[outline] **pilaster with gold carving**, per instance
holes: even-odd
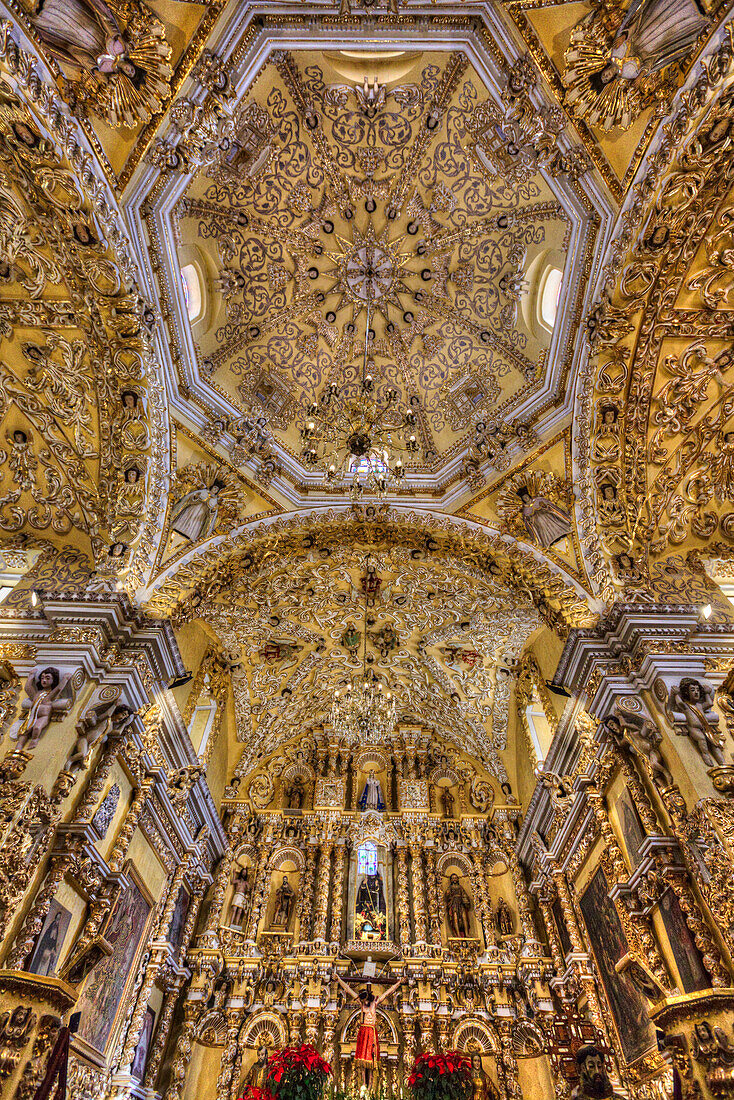
[[[504,1089],[507,1100],[522,1100],[522,1092],[519,1085],[519,1080],[517,1060],[513,1050],[512,1041],[512,1025],[504,1020],[498,1027],[500,1046],[500,1052],[497,1062],[502,1064],[504,1083]]]
[[[660,856],[656,861],[664,882],[670,886],[676,896],[688,927],[701,954],[703,963],[711,978],[712,987],[724,988],[732,985],[731,975],[725,964],[713,933],[706,919],[685,871],[666,864],[664,856]]]
[[[309,1008],[304,1012],[305,1034],[305,1039],[306,1043],[317,1048],[321,1019],[321,1013],[319,1009],[315,1008]]]
[[[586,945],[579,926],[565,872],[553,862],[551,863],[553,880],[574,953],[587,957]],[[606,1035],[608,1033],[597,991],[596,981],[593,974],[583,966],[577,965],[579,978],[586,994],[592,1022]]]
[[[146,1011],[152,990],[161,970],[161,965],[166,953],[165,947],[153,950],[145,971],[143,979],[118,1062],[119,1069],[124,1070],[132,1063],[144,1023]],[[168,941],[175,908],[184,878],[188,872],[193,858],[198,858],[200,847],[207,842],[208,831],[205,826],[197,838],[196,846],[180,863],[170,881],[162,911],[153,935],[153,940],[162,945]]]
[[[538,904],[545,929],[555,969],[558,974],[563,974],[566,968],[565,959],[557,927],[552,911],[552,905],[556,895],[555,887],[549,880],[545,880],[537,893]]]
[[[181,988],[184,980],[184,975],[171,978],[164,988],[164,994],[154,1038],[147,1061],[144,1080],[145,1089],[154,1089],[163,1059],[168,1040],[173,1019]]]
[[[407,860],[407,852],[405,846],[399,846],[396,850],[398,865],[398,931],[400,944],[406,945],[411,942],[409,890],[408,883]]]
[[[336,860],[335,864],[331,915],[330,930],[330,943],[341,943],[343,908],[344,874],[347,847],[343,841],[336,845]]]
[[[330,886],[333,845],[332,840],[326,840],[321,846],[321,851],[318,870],[318,879],[316,889],[315,916],[313,932],[313,939],[319,941],[325,941]]]
[[[476,919],[486,939],[488,935],[488,931],[492,926],[491,902],[489,896],[483,864],[476,852],[472,851],[470,855],[470,874],[474,899]]]
[[[227,1030],[216,1087],[216,1100],[229,1100],[231,1092],[239,1047],[239,1037],[245,1022],[239,1014],[227,1014]]]
[[[195,1028],[195,1021],[193,1017],[193,1006],[186,1005],[187,1014],[184,1019],[177,1040],[171,1064],[171,1076],[169,1085],[164,1096],[164,1100],[180,1100],[184,1090],[186,1079],[186,1074],[191,1057]]]
[[[259,861],[255,872],[251,906],[247,930],[247,938],[251,943],[255,943],[263,909],[267,900],[266,896],[271,879],[269,865],[270,845],[266,843],[261,846]]]
[[[25,960],[32,950],[37,938],[41,931],[52,901],[62,880],[79,863],[83,841],[79,838],[70,838],[67,842],[67,848],[64,853],[52,856],[44,880],[31,905],[15,938],[5,964],[9,969],[21,969]]]
[[[421,1013],[419,1019],[421,1053],[434,1051],[435,1042],[433,1027],[433,1015],[430,1013]]]
[[[106,741],[98,762],[83,792],[74,814],[74,821],[79,822],[91,820],[117,757],[123,752],[131,736],[131,730],[128,726],[120,735],[112,734]]]

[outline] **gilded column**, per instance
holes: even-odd
[[[345,843],[341,842],[337,846],[334,876],[330,930],[330,943],[341,943],[344,879],[344,871],[347,848]]]
[[[261,849],[260,859],[255,874],[252,900],[247,931],[247,939],[251,944],[255,942],[263,907],[266,901],[265,896],[270,879],[270,873],[268,864],[270,852],[268,844],[264,844]],[[229,882],[229,875],[227,881]]]
[[[427,938],[423,882],[422,851],[418,844],[411,844],[410,848],[412,865],[412,877],[413,905],[415,928],[415,938],[417,942],[425,943]]]
[[[146,1090],[151,1090],[155,1087],[165,1051],[176,1006],[184,979],[183,975],[179,977],[172,977],[165,987],[163,1000],[155,1033],[155,1037],[149,1055],[145,1071],[144,1086]]]
[[[425,852],[427,867],[427,876],[430,934],[430,943],[440,946],[441,938],[440,899],[439,900],[438,877],[435,852],[433,848],[427,848]]]
[[[491,904],[489,899],[483,865],[478,855],[473,850],[470,855],[471,863],[471,878],[473,887],[475,908],[478,920],[487,942],[491,939],[488,931],[492,926],[492,919]]]
[[[223,921],[223,909],[228,888],[230,884],[234,854],[232,848],[229,844],[221,856],[215,875],[214,888],[211,903],[201,937],[202,939],[212,935]]]
[[[531,908],[529,902],[529,894],[523,873],[515,850],[514,835],[507,838],[504,847],[515,891],[519,917],[523,932],[528,940],[537,941],[537,933],[534,925]]]
[[[333,844],[331,840],[327,840],[321,846],[316,894],[315,914],[313,934],[313,939],[317,941],[326,941],[326,930],[333,849]]]
[[[313,903],[314,881],[316,858],[316,844],[309,842],[306,848],[306,864],[301,886],[301,894],[298,912],[299,928],[299,938],[301,942],[308,942],[311,938],[311,926],[313,914]]]
[[[407,853],[405,846],[397,847],[398,875],[398,907],[399,941],[401,945],[405,946],[411,943],[409,890],[408,886]]]
[[[545,929],[555,969],[558,975],[563,974],[566,968],[565,958],[563,952],[556,923],[552,911],[552,904],[556,895],[554,885],[547,879],[542,885],[537,895],[538,903]]]

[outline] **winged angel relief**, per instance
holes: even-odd
[[[110,7],[102,0],[36,0],[30,18],[37,34],[64,74],[66,85],[65,91],[72,104],[87,108],[104,118],[113,127],[131,127],[157,113],[168,96],[172,71],[170,64],[171,48],[166,40],[164,26],[145,5],[125,0],[113,0]]]
[[[566,104],[575,115],[607,131],[614,127],[629,128],[644,109],[656,102],[664,103],[676,88],[674,66],[683,62],[710,23],[695,0],[632,0],[624,5],[612,0],[599,0],[592,10],[575,25],[565,57],[564,83],[567,89]]]

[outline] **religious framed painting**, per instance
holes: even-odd
[[[71,912],[56,900],[52,898],[48,913],[35,945],[28,969],[33,973],[44,976],[53,975],[57,966],[71,919]]]
[[[81,1015],[77,1037],[103,1056],[113,1036],[119,1012],[124,1011],[126,997],[135,978],[136,965],[143,947],[153,911],[153,899],[134,866],[128,863],[125,870],[129,885],[120,894],[101,933],[112,947],[112,953],[97,964],[86,980],[76,1006]]]
[[[615,905],[608,895],[608,885],[603,869],[598,867],[580,897],[580,907],[599,974],[609,1005],[624,1056],[629,1065],[656,1047],[655,1031],[649,1017],[646,1004],[627,976],[616,972],[615,964],[628,953],[628,944]]]
[[[658,904],[658,908],[665,928],[684,992],[688,993],[705,989],[711,987],[711,980],[703,963],[703,959],[674,892],[669,888],[662,895]]]
[[[645,831],[634,803],[626,787],[617,799],[615,805],[620,828],[632,869],[636,869],[640,862],[639,850],[646,837]]]

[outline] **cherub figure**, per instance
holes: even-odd
[[[73,674],[69,673],[62,675],[55,666],[32,672],[25,682],[26,697],[21,704],[22,715],[11,728],[10,737],[16,741],[15,752],[34,750],[51,721],[60,719],[70,710],[74,702],[75,694],[70,682]]]
[[[107,703],[100,703],[88,709],[79,722],[77,728],[77,737],[62,770],[75,775],[81,770],[95,745],[101,740],[106,740],[112,736],[118,737],[134,722],[136,715],[127,705],[114,701]]]
[[[606,718],[604,724],[618,745],[627,742],[632,748],[647,759],[652,773],[653,781],[664,787],[670,787],[674,781],[661,752],[662,736],[656,726],[646,716],[625,711],[623,715],[612,714]]]
[[[679,735],[688,737],[696,748],[707,767],[713,767],[724,764],[723,735],[719,726],[719,718],[713,708],[713,688],[703,682],[689,677],[684,677],[677,687],[670,688],[669,705],[676,731]]]

